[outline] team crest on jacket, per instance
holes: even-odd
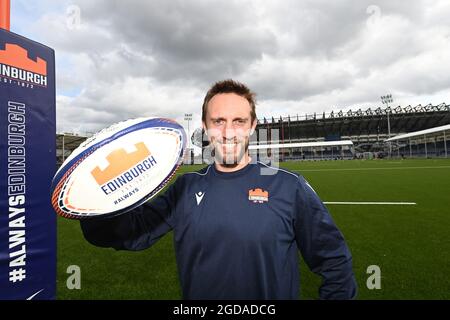
[[[266,191],[260,188],[255,188],[257,189],[250,189],[248,198],[249,200],[254,202],[255,203],[259,203],[268,202],[269,195],[268,191]]]

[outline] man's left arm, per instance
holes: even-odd
[[[320,299],[353,299],[356,295],[357,287],[352,268],[352,256],[346,244],[343,236],[333,221],[328,211],[316,193],[301,175],[298,181],[295,198],[295,222],[294,222],[297,244],[306,263],[314,273],[321,275],[322,279],[322,284],[319,290]]]

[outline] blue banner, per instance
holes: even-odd
[[[0,28],[0,299],[55,299],[56,291],[56,217],[50,202],[49,190],[56,165],[55,88],[54,51],[50,48]]]

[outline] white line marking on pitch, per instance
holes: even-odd
[[[371,168],[343,168],[323,169],[312,169],[296,170],[292,170],[290,171],[300,172],[321,171],[356,171],[377,170],[391,170],[412,169],[437,169],[450,168],[450,166],[444,166],[428,167],[425,166],[421,167],[389,167],[381,168],[383,167]]]
[[[417,203],[413,202],[324,202],[324,204],[339,205],[417,205]]]

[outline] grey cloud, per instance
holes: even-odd
[[[69,61],[62,71],[76,70],[71,74],[59,75],[60,88],[72,88],[79,84],[80,94],[61,102],[61,107],[75,123],[92,122],[92,127],[99,127],[124,118],[156,112],[177,118],[183,112],[197,112],[205,91],[215,81],[226,78],[233,78],[246,82],[258,95],[258,100],[269,102],[292,113],[315,110],[322,111],[353,105],[377,103],[380,95],[388,91],[411,95],[429,95],[450,88],[450,80],[444,71],[450,69],[450,29],[446,20],[450,7],[445,1],[420,0],[416,1],[352,1],[296,0],[276,1],[140,1],[74,0],[74,4],[80,7],[82,24],[76,31],[65,28],[65,14],[44,16],[37,27],[48,39],[48,43]],[[275,109],[263,102],[262,113],[271,112]]]
[[[157,67],[152,70],[152,77],[159,77],[163,80],[181,78],[193,78],[196,73],[209,79],[211,75],[209,70],[215,70],[219,75],[228,71],[239,72],[243,71],[248,63],[260,58],[263,52],[272,52],[275,48],[275,38],[270,32],[259,25],[257,20],[251,14],[251,8],[244,6],[239,2],[233,1],[211,3],[202,1],[191,1],[187,2],[179,1],[153,1],[149,2],[135,1],[120,2],[116,1],[78,1],[85,23],[89,25],[97,25],[99,20],[111,34],[116,45],[116,50],[123,43],[127,44],[130,50],[152,57],[158,61]]]

